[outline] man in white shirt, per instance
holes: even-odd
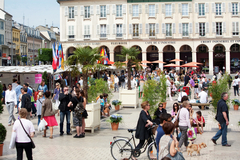
[[[118,82],[119,84],[119,79],[117,75],[115,75],[114,78],[114,92],[118,91],[119,89]]]
[[[79,83],[80,83],[81,88],[83,88],[83,77],[80,77]]]
[[[171,101],[173,101],[171,95],[171,85],[170,78],[171,77],[167,76],[166,85],[167,83],[167,95],[169,95],[170,102]]]
[[[131,88],[134,89],[136,88],[137,84],[134,78],[131,76]]]
[[[9,125],[10,127],[13,120],[13,124],[14,123],[16,119],[15,118],[13,114],[14,109],[14,105],[16,109],[17,105],[17,100],[16,93],[12,88],[12,84],[8,84],[8,89],[5,94],[5,104],[7,109],[9,113],[8,127]]]
[[[180,103],[183,96],[187,96],[187,92],[186,94],[185,89],[181,89],[181,93],[180,91],[178,98],[178,102]]]
[[[200,98],[199,102],[200,100],[200,103],[207,103],[208,101],[208,96],[207,92],[203,91],[206,89],[202,88],[201,87],[201,92],[199,93],[198,98]],[[207,107],[206,109],[208,109]],[[200,108],[200,107],[199,106],[199,108]]]

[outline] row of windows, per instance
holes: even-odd
[[[181,33],[183,37],[188,36],[193,33],[193,27],[192,23],[179,23],[178,26],[178,33]],[[176,33],[176,24],[174,23],[162,23],[162,33],[169,37]],[[219,36],[226,32],[226,26],[225,22],[212,22],[212,32]],[[159,24],[157,23],[152,23],[148,24],[145,24],[145,33],[152,37],[157,35],[155,34],[159,34]],[[196,23],[195,26],[195,33],[197,33],[201,36],[205,36],[209,31],[209,23],[208,23],[202,22],[204,23]],[[142,24],[129,24],[129,34],[133,34],[133,37],[138,37],[141,33],[142,35]],[[115,33],[117,37],[122,37],[125,32],[126,29],[125,24],[113,24],[112,30],[114,35]],[[100,38],[106,38],[109,33],[109,25],[103,24],[101,25],[97,25],[97,34],[100,35]],[[239,35],[239,22],[232,22],[232,35]],[[86,39],[90,39],[91,37],[90,29],[90,25],[84,25],[84,38]],[[74,38],[74,26],[69,26],[68,38]]]
[[[205,14],[209,12],[209,3],[195,3],[195,12],[200,16],[205,16]],[[189,12],[192,12],[192,8],[191,3],[179,3],[178,6],[179,13],[181,13],[183,17],[184,16],[189,16]],[[146,4],[145,7],[145,13],[149,15],[149,17],[155,17],[158,12],[159,8],[158,10],[159,5],[153,4]],[[175,11],[175,5],[174,3],[172,4],[162,4],[162,13],[167,17],[172,16],[172,15]],[[126,14],[126,5],[114,5],[116,4],[112,5],[112,13],[117,15],[115,16],[117,17],[122,17],[125,12]],[[218,16],[222,15],[223,12],[225,12],[225,3],[212,3],[212,11]],[[129,5],[129,13],[134,17],[138,17],[140,13],[141,15],[142,9],[142,5],[136,4],[131,4],[133,5]],[[111,14],[110,13],[109,5],[99,5],[101,6],[97,6],[97,13],[101,18],[105,18],[107,14]],[[90,18],[90,16],[94,14],[94,11],[93,6],[81,6],[81,15],[85,18]],[[65,8],[65,15],[69,17],[67,18],[74,19],[77,14],[77,7],[75,6],[76,7],[71,7]],[[240,3],[230,3],[228,4],[229,8],[229,12],[231,12],[233,16],[234,15],[238,15],[240,6]]]

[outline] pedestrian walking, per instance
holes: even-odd
[[[43,92],[39,92],[38,94],[37,103],[36,102],[37,107],[37,111],[38,121],[38,125],[39,125],[41,118],[42,105],[44,100],[43,96]]]
[[[234,92],[234,96],[236,96],[236,93],[239,97],[239,81],[238,76],[235,76],[235,79],[233,81]]]
[[[88,116],[88,114],[86,108],[86,98],[84,94],[84,91],[82,90],[80,90],[80,94],[83,99],[83,103],[84,111],[82,114],[82,134],[84,138],[85,136],[85,129],[86,123],[85,125],[85,120]]]
[[[67,135],[73,135],[70,132],[70,114],[71,112],[69,106],[68,108],[68,103],[69,103],[72,97],[71,93],[70,95],[69,92],[68,87],[64,87],[64,92],[59,94],[59,100],[60,102],[58,114],[58,116],[60,111],[60,136],[63,136],[64,132],[63,130],[64,118],[66,115],[66,123],[67,121],[66,127]]]
[[[214,144],[218,144],[216,142],[222,135],[222,146],[230,147],[232,146],[227,143],[227,128],[229,124],[229,114],[228,107],[226,101],[228,100],[228,96],[227,92],[223,92],[221,96],[221,100],[218,101],[217,106],[217,114],[215,118],[219,123],[221,126],[221,128],[212,139],[212,141]]]
[[[17,100],[16,93],[13,89],[12,91],[12,84],[8,84],[8,90],[6,90],[5,97],[5,104],[9,114],[8,126],[12,126],[10,125],[13,124],[15,121],[16,120],[13,114],[14,109],[14,105],[16,109],[17,105]]]
[[[17,100],[17,113],[15,114],[18,114],[19,106],[20,101],[19,101],[21,93],[22,86],[21,86],[19,81],[18,80],[17,85],[15,89]]]
[[[45,85],[45,80],[43,79],[40,85],[39,85],[37,90],[40,92],[46,93],[44,92],[48,91],[48,88],[46,84]]]
[[[28,92],[28,88],[23,88],[23,93],[21,101],[21,108],[26,108],[28,112],[27,117],[26,118],[30,120],[30,113],[32,108],[31,99],[30,95],[26,92]]]
[[[115,75],[114,78],[114,92],[118,91],[119,89],[118,82],[119,84],[119,79],[117,75]]]
[[[54,89],[54,93],[52,99],[52,101],[53,99],[58,107],[60,102],[59,99],[59,94],[62,93],[62,88],[60,88],[60,83],[56,83],[56,88]]]

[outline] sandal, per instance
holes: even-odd
[[[41,136],[44,137],[46,137],[46,135]]]
[[[51,139],[53,139],[53,136],[48,137]]]

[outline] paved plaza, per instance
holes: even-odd
[[[59,127],[54,127],[54,139],[49,139],[49,129],[47,132],[47,138],[43,138],[40,132],[36,131],[36,135],[33,139],[37,147],[33,151],[33,158],[36,160],[41,160],[45,159],[50,160],[97,160],[103,160],[112,159],[110,151],[110,142],[113,141],[112,137],[118,135],[130,137],[132,135],[126,131],[130,128],[135,128],[137,123],[138,118],[141,108],[134,109],[132,108],[123,108],[116,113],[122,115],[124,121],[119,126],[119,131],[112,131],[109,123],[104,119],[101,120],[101,126],[100,131],[96,130],[93,134],[88,131],[85,138],[76,139],[72,136],[68,136],[65,134],[61,138],[59,135]],[[240,111],[234,111],[232,105],[230,107],[230,123],[228,131],[228,141],[233,147],[221,147],[221,139],[217,140],[218,145],[215,146],[210,140],[214,136],[218,129],[217,123],[214,119],[214,115],[211,110],[206,110],[202,111],[204,117],[206,121],[206,126],[202,135],[198,135],[195,141],[197,143],[203,142],[207,144],[207,148],[201,149],[201,156],[196,156],[195,153],[192,157],[188,156],[186,152],[183,152],[184,157],[188,160],[234,160],[240,159],[240,154],[239,150],[240,144],[240,127],[236,125],[240,117],[239,118]],[[8,114],[6,108],[5,108],[0,120],[7,128],[7,135],[6,139],[4,143],[3,155],[0,159],[7,160],[11,160],[16,159],[16,149],[8,149],[10,141],[11,136],[11,132],[12,126],[7,126]],[[170,112],[171,111],[173,102],[167,101],[167,111]],[[143,153],[138,159],[143,160],[147,159],[147,154]],[[37,131],[37,118],[32,120],[34,126]],[[113,99],[118,99],[118,93],[114,93]],[[198,109],[199,111],[198,107],[193,107],[195,113]],[[110,112],[114,113],[116,112],[113,108]],[[60,118],[56,116],[58,123]],[[24,160],[26,158],[24,152]],[[232,95],[230,98],[234,98]],[[72,133],[75,135],[75,132]]]

